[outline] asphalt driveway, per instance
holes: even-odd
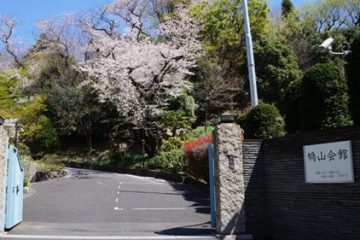
[[[24,200],[24,221],[8,233],[3,239],[92,239],[211,239],[209,199],[208,195],[196,190],[191,186],[153,178],[80,169],[68,169],[70,174],[62,179],[41,182],[33,184],[34,193]]]

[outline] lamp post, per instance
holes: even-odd
[[[255,62],[254,60],[253,49],[251,31],[249,17],[247,0],[243,0],[243,4],[242,8],[243,8],[244,21],[246,44],[247,58],[248,66],[248,70],[250,86],[251,100],[251,105],[254,106],[258,105],[258,101],[257,86],[256,81]]]

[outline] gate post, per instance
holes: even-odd
[[[241,136],[242,132],[240,126],[236,125],[233,120],[229,121],[229,116],[225,116],[227,120],[226,122],[220,122],[217,126],[214,132],[215,158],[215,181],[216,215],[216,231],[220,238],[225,239],[238,239],[245,240],[252,239],[252,235],[245,235],[245,212],[244,205],[245,195],[245,189],[243,171],[243,157]]]
[[[7,160],[8,140],[9,142],[8,133],[3,126],[0,126],[0,233],[4,232],[5,212],[6,187],[7,169]]]

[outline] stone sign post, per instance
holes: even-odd
[[[242,133],[240,126],[230,122],[222,123],[220,122],[217,126],[214,132],[215,160],[215,184],[216,206],[216,231],[220,238],[225,239],[252,239],[252,235],[245,235],[245,211],[244,206],[245,190],[243,172],[243,158],[241,137]]]
[[[4,125],[0,125],[0,233],[4,232],[5,220],[5,213],[6,191],[7,169],[7,154],[9,143],[9,139],[13,140],[15,138],[16,134],[16,124],[17,120],[15,119],[8,119],[2,124]]]
[[[5,213],[5,201],[6,187],[7,167],[7,160],[8,138],[8,133],[3,126],[0,126],[0,233],[4,231]]]

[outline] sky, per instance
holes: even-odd
[[[103,6],[105,4],[111,2],[111,0],[0,0],[0,15],[6,15],[17,19],[18,25],[14,35],[22,40],[26,44],[30,44],[35,41],[36,35],[36,22],[47,17],[59,15],[63,13],[74,12],[84,12],[88,10]],[[271,9],[279,9],[281,4],[281,0],[268,0]],[[306,2],[311,2],[316,0],[293,0],[294,6],[300,6]]]

